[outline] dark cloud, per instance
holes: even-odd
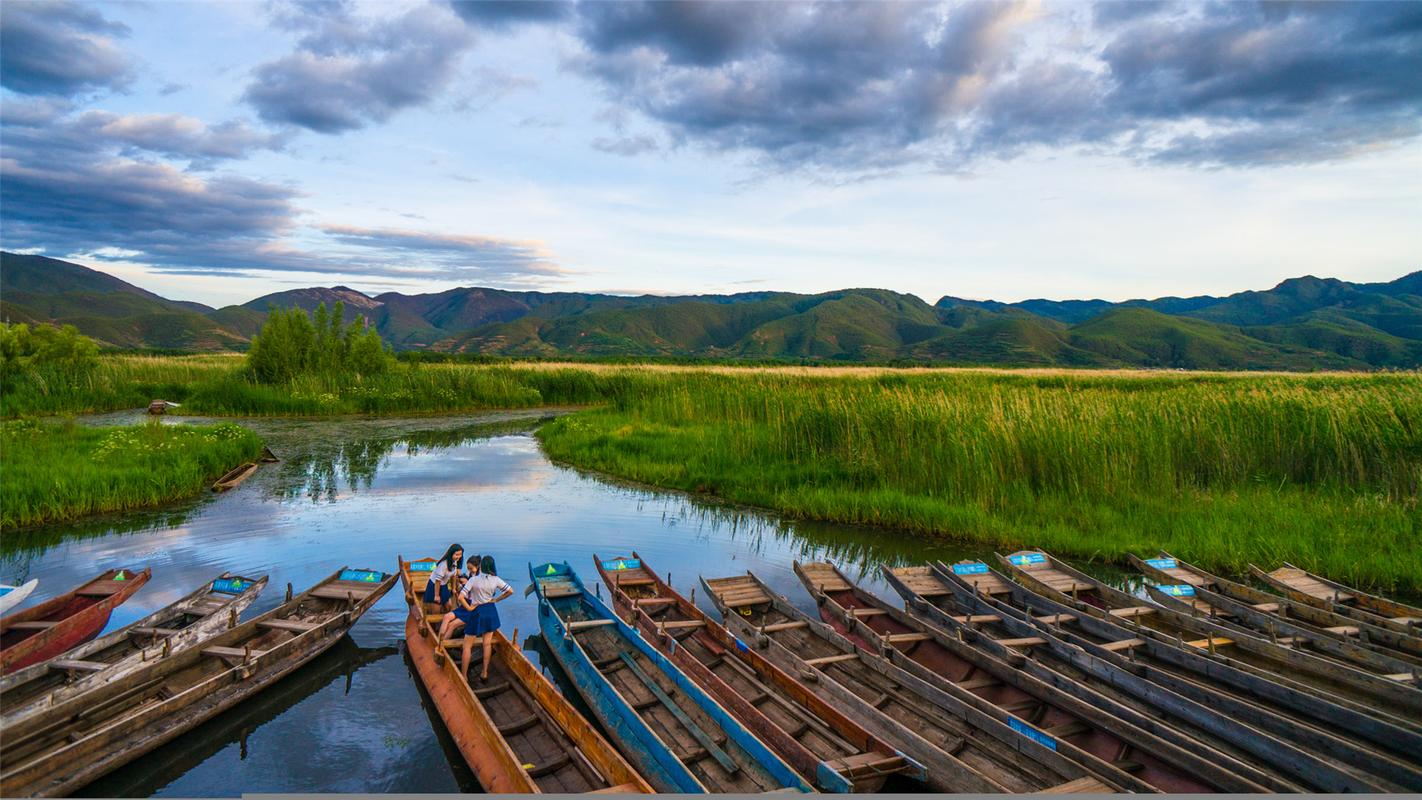
[[[459,16],[470,23],[483,28],[500,29],[524,23],[544,23],[562,20],[570,16],[574,4],[565,0],[451,0],[450,5]]]
[[[106,19],[95,8],[66,0],[34,2],[27,0],[7,0],[0,4],[0,85],[15,92],[32,95],[69,95],[101,89],[122,89],[133,80],[133,62],[114,42],[112,38],[128,35],[127,26]]]
[[[673,141],[747,154],[767,166],[865,173],[924,164],[951,171],[980,158],[1007,158],[1034,148],[1082,148],[1136,158],[1206,166],[1305,163],[1342,157],[1416,138],[1422,116],[1422,2],[1248,3],[1105,2],[1073,15],[1070,9],[1050,14],[1018,3],[710,2],[580,2],[568,27],[581,45],[568,66],[600,83],[614,104],[660,124]],[[611,150],[628,141],[623,123],[594,145]]]
[[[386,120],[399,110],[427,103],[450,83],[465,52],[473,43],[472,33],[443,5],[418,6],[392,19],[376,21],[360,19],[345,3],[329,3],[318,6],[279,6],[273,20],[282,27],[304,33],[294,53],[258,66],[244,95],[265,121],[299,126],[322,133],[340,133]]]

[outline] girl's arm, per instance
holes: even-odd
[[[456,595],[456,597],[461,606],[466,610],[473,610],[475,606],[470,603],[462,592],[461,592]]]
[[[499,602],[503,600],[508,598],[514,594],[512,588],[506,588],[501,594],[494,598],[492,602]]]

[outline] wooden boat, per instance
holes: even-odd
[[[222,492],[234,488],[249,477],[257,470],[259,465],[255,462],[246,462],[229,471],[219,478],[212,486],[213,492]]]
[[[96,636],[107,624],[113,610],[137,592],[151,577],[151,569],[136,571],[130,568],[104,571],[92,580],[71,591],[29,608],[14,612],[0,620],[0,674],[5,674],[58,655]]]
[[[1298,704],[1272,703],[1249,690],[1256,683],[1289,699],[1288,689],[1153,640],[1141,640],[1107,622],[1079,613],[1014,583],[979,561],[884,569],[885,578],[917,616],[1063,690],[1076,693],[1080,685],[1129,705],[1149,707],[1151,713],[1132,721],[1168,740],[1183,734],[1220,754],[1217,763],[1276,791],[1364,792],[1401,791],[1422,775],[1394,757],[1373,752],[1351,735],[1338,735],[1331,724],[1309,725],[1298,711],[1316,704],[1325,715],[1336,708],[1305,694],[1298,695]],[[1355,716],[1367,725],[1378,725],[1372,718],[1337,709],[1345,724]],[[1383,782],[1373,776],[1394,774],[1397,781]]]
[[[457,664],[463,639],[438,641],[436,627],[443,615],[438,607],[421,599],[436,559],[399,560],[400,575],[409,612],[405,627],[407,651],[419,677],[462,756],[485,790],[491,793],[649,793],[653,790],[615,750],[517,648],[517,631],[512,642],[496,631],[488,682],[473,686]],[[482,661],[482,649],[476,647],[472,658]]]
[[[718,792],[812,791],[810,785],[707,694],[585,588],[569,564],[530,565],[530,575],[539,600],[540,629],[548,647],[604,727],[619,741],[626,756],[658,791],[689,793]]]
[[[1110,769],[1095,775],[1057,750],[1059,744],[1033,727],[1014,727],[943,688],[872,653],[805,614],[750,573],[740,576],[702,581],[733,634],[800,679],[809,687],[925,766],[936,790],[954,792],[1113,792],[1126,790],[1125,783],[1112,778]]]
[[[1152,637],[1235,663],[1249,664],[1271,675],[1294,679],[1322,697],[1352,703],[1357,709],[1395,725],[1422,731],[1422,691],[1410,683],[1411,676],[1383,677],[1278,644],[1211,621],[1157,605],[1143,605],[1141,599],[1111,587],[1040,551],[1024,551],[999,558],[1018,580],[1039,591],[1086,612],[1123,626],[1129,625],[1141,635]]]
[[[224,572],[178,601],[125,627],[67,651],[59,656],[21,669],[0,678],[0,720],[7,726],[62,701],[121,678],[146,663],[198,643],[236,625],[238,617],[260,594],[267,584],[267,577],[249,578]]]
[[[269,447],[264,446],[259,461],[262,463],[278,463],[280,460]]]
[[[648,640],[801,774],[824,791],[877,792],[891,775],[900,774],[923,781],[925,770],[754,651],[739,647],[731,633],[666,584],[635,551],[632,556],[604,560],[594,555],[596,567],[611,592],[614,608]]]
[[[4,614],[19,605],[31,594],[38,584],[38,578],[34,578],[18,586],[0,585],[0,614]]]
[[[1253,565],[1249,568],[1255,576],[1293,600],[1412,635],[1418,635],[1422,625],[1422,609],[1358,590],[1311,573],[1285,562],[1283,567],[1267,572]]]
[[[1347,620],[1329,612],[1275,596],[1272,600],[1257,600],[1259,596],[1270,597],[1267,593],[1218,578],[1162,552],[1155,557],[1146,559],[1129,555],[1132,564],[1160,585],[1147,584],[1148,593],[1158,604],[1187,613],[1203,614],[1216,622],[1241,629],[1251,635],[1262,635],[1273,641],[1416,686],[1419,682],[1417,672],[1422,671],[1422,652],[1410,656],[1407,651],[1372,645],[1371,637],[1376,634],[1405,647],[1408,639],[1422,650],[1422,638],[1412,637],[1394,631]],[[1341,621],[1338,625],[1315,625],[1306,619],[1287,616],[1291,608],[1306,609],[1305,613],[1328,616]]]
[[[364,613],[395,584],[396,577],[377,571],[346,568],[336,571],[314,587],[267,612],[201,644],[146,664],[123,678],[67,700],[5,728],[5,747],[0,750],[0,796],[67,796],[106,773],[149,752],[258,693],[335,644]]]
[[[1219,765],[1220,756],[1191,741],[1198,753],[1155,735],[1133,721],[1145,718],[1130,707],[1094,692],[1084,698],[1060,689],[966,643],[865,591],[829,562],[795,563],[793,569],[819,606],[821,618],[841,634],[884,655],[898,667],[945,688],[1016,729],[1030,729],[1055,741],[1057,750],[1094,774],[1104,773],[1132,791],[1177,793],[1230,792],[1261,793],[1269,789]]]

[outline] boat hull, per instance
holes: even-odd
[[[64,615],[51,626],[5,646],[0,652],[0,674],[5,674],[55,657],[97,636],[108,623],[113,610],[137,592],[151,578],[151,570],[145,569],[140,572],[125,569],[120,571],[133,574],[119,583],[124,584],[101,600],[86,602],[83,591],[101,582],[112,584],[104,575],[112,575],[115,571],[110,571],[74,590],[37,606],[14,613],[0,621],[0,635],[10,639],[19,627],[16,623],[37,623],[59,615]]]

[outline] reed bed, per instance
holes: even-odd
[[[0,483],[0,530],[73,519],[95,513],[124,511],[153,506],[200,492],[229,469],[259,456],[263,444],[257,434],[233,424],[206,426],[146,424],[127,427],[81,427],[70,422],[50,423],[22,420],[0,424],[0,456],[4,465],[4,479]]]
[[[988,543],[1004,548],[1036,545],[1074,556],[1114,560],[1163,548],[1208,567],[1238,573],[1251,562],[1269,566],[1286,559],[1346,581],[1415,593],[1422,585],[1422,385],[1414,375],[1308,376],[949,373],[847,377],[690,373],[619,396],[609,407],[559,420],[542,429],[544,448],[557,459],[658,486],[715,494],[797,517],[885,526]]]

